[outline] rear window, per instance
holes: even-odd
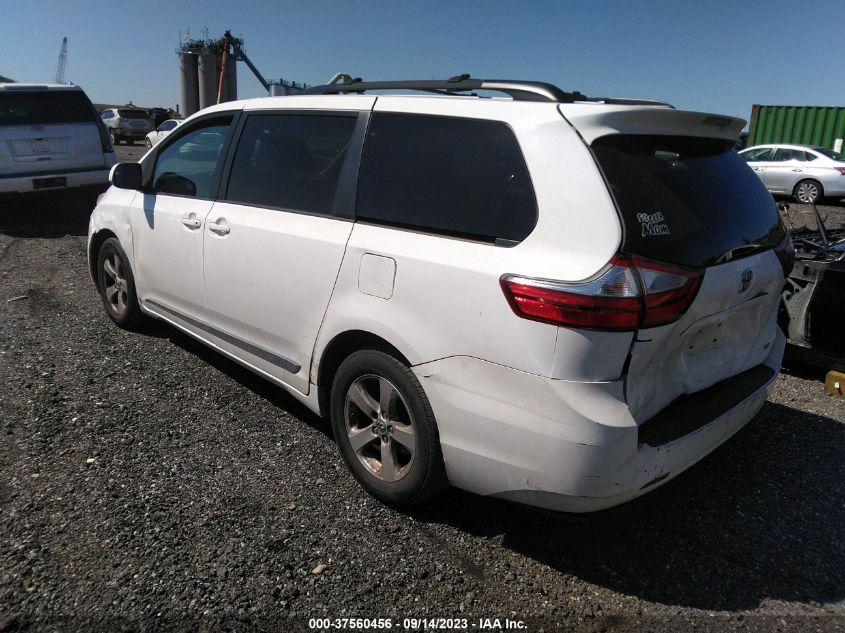
[[[492,241],[496,240],[521,241],[533,230],[537,219],[536,201],[527,168],[513,132],[504,122],[436,116],[376,113],[371,118],[360,170],[357,212],[358,218],[396,226],[415,228],[428,232]]]
[[[147,111],[136,109],[119,109],[117,112],[120,117],[130,119],[143,119],[145,120],[149,118]]]
[[[593,144],[593,150],[604,172],[622,214],[625,227],[625,251],[662,261],[691,266],[704,266],[730,260],[777,244],[784,232],[774,201],[760,180],[733,148],[733,144],[716,139],[670,136],[613,135],[597,139]]]
[[[49,91],[27,92],[3,89],[0,93],[0,125],[29,125],[75,123],[88,123],[96,121],[96,115],[86,96],[80,91]]]

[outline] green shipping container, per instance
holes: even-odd
[[[775,143],[790,143],[825,147],[842,153],[845,136],[845,107],[797,106],[769,106],[753,104],[749,127],[748,146]]]

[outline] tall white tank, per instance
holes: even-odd
[[[218,56],[213,53],[204,53],[197,56],[198,58],[199,109],[204,109],[217,103],[217,86],[219,69]]]
[[[198,63],[197,54],[179,53],[180,79],[181,105],[182,114],[185,118],[199,111]]]

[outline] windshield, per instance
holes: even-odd
[[[143,119],[145,120],[149,118],[147,112],[143,110],[137,109],[118,109],[118,115],[123,118],[134,119]]]
[[[34,92],[12,91],[0,91],[0,125],[35,125],[69,123],[89,123],[95,121],[95,112],[82,91],[66,91],[42,91]]]
[[[625,228],[624,250],[661,261],[697,267],[727,261],[777,244],[785,233],[773,199],[756,175],[733,149],[733,143],[715,139],[672,136],[613,135],[596,139],[593,149],[609,183],[623,217]]]
[[[841,154],[823,147],[811,147],[811,149],[823,155],[835,160],[841,161],[845,160],[845,157]]]

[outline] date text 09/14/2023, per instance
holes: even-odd
[[[376,630],[389,630],[394,629],[411,631],[444,630],[462,631],[469,630],[491,631],[512,630],[527,631],[527,624],[521,620],[505,618],[444,618],[434,617],[424,618],[408,617],[400,619],[386,618],[367,618],[343,617],[341,618],[309,618],[308,623],[308,628],[314,630],[347,630],[351,631]]]

